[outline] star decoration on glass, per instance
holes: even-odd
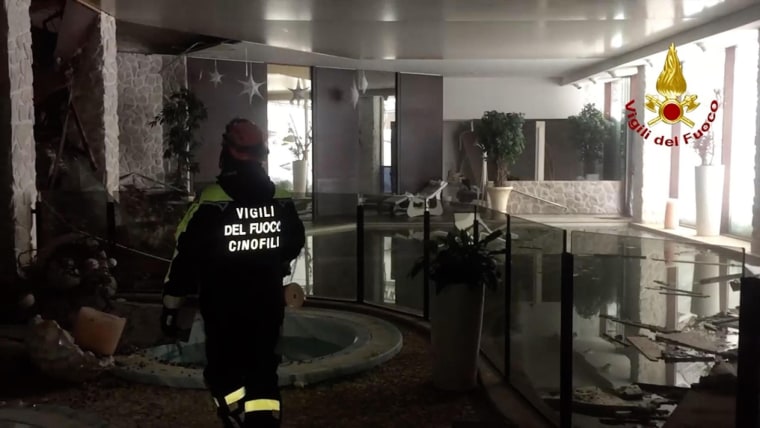
[[[253,96],[258,96],[263,99],[263,95],[259,91],[259,87],[265,84],[265,82],[257,83],[253,78],[252,74],[250,74],[247,81],[238,80],[243,85],[244,89],[239,95],[247,94],[249,97],[249,103],[252,103]]]
[[[360,95],[355,80],[352,84],[351,93],[351,98],[352,104],[354,108],[355,109],[359,100]]]
[[[210,74],[210,82],[214,84],[215,88],[219,83],[220,85],[223,76],[224,75],[220,74],[216,69],[211,73]]]
[[[296,88],[288,89],[293,93],[290,103],[293,104],[295,100],[296,104],[298,104],[302,101],[306,102],[309,97],[309,92],[310,88],[301,88],[301,81],[299,78]]]

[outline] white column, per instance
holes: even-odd
[[[0,141],[0,157],[2,161],[0,190],[0,224],[4,229],[0,237],[0,268],[7,274],[14,272],[17,258],[20,253],[29,252],[34,246],[34,225],[31,210],[36,197],[34,121],[32,54],[32,43],[29,11],[31,0],[4,0],[0,13],[0,36],[6,49],[3,49],[0,71],[0,127],[2,134]]]
[[[545,161],[545,121],[536,121],[535,138],[536,139],[535,144],[536,151],[535,152],[535,181],[544,181],[545,171],[544,173]]]

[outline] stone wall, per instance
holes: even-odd
[[[113,195],[118,190],[119,176],[119,146],[118,97],[118,84],[116,46],[116,25],[114,17],[101,13],[96,20],[96,27],[78,58],[73,87],[74,97],[73,101],[79,113],[86,136],[94,156],[100,179],[109,193]]]
[[[515,181],[508,184],[516,190],[565,206],[567,210],[561,208],[516,192],[511,192],[508,208],[509,213],[518,215],[523,214],[620,214],[622,196],[621,191],[622,183],[618,181]]]
[[[0,39],[5,47],[0,54],[0,157],[3,166],[0,170],[0,207],[0,226],[4,228],[0,238],[0,269],[10,267],[9,272],[13,272],[19,254],[32,248],[34,240],[31,209],[37,195],[35,183],[35,143],[33,134],[34,120],[32,59],[32,43],[29,12],[31,0],[6,0],[0,10]]]
[[[181,57],[127,53],[119,53],[117,57],[118,63],[119,117],[120,139],[120,164],[121,174],[134,173],[164,182],[167,166],[163,158],[163,138],[164,130],[160,127],[152,127],[148,124],[161,110],[164,98],[178,89],[187,85],[185,58]],[[135,176],[133,182],[139,186],[151,186],[156,184]]]

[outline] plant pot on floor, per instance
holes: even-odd
[[[477,387],[477,367],[483,318],[484,298],[484,286],[471,286],[460,284],[448,284],[435,296],[431,313],[431,337],[433,357],[433,381],[436,387],[444,390],[457,391],[469,390]]]
[[[486,190],[490,201],[489,207],[494,210],[506,213],[510,196],[513,189],[513,187],[492,187],[488,186]]]
[[[295,194],[302,195],[306,193],[307,183],[307,178],[308,162],[305,160],[296,160],[292,162],[293,182],[293,190]]]
[[[695,189],[696,211],[696,222],[697,236],[719,236],[720,230],[722,212],[723,188],[725,170],[723,165],[702,165],[695,167]]]

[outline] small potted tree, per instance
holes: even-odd
[[[444,237],[440,237],[429,245],[430,257],[429,273],[435,289],[431,315],[431,338],[433,354],[433,381],[436,386],[445,390],[466,390],[474,388],[477,384],[477,366],[483,318],[485,286],[495,290],[498,286],[499,270],[496,254],[504,254],[504,250],[491,251],[488,246],[501,235],[502,231],[495,231],[481,240],[474,237],[467,230],[451,231]],[[415,276],[426,267],[422,258],[413,267],[410,275]]]
[[[697,236],[719,236],[722,213],[721,209],[722,205],[719,201],[723,200],[724,166],[714,164],[715,144],[715,136],[711,130],[693,143],[693,148],[701,160],[700,165],[695,167],[695,185],[696,219]]]
[[[486,111],[476,126],[475,130],[478,143],[483,150],[484,156],[493,161],[497,169],[493,188],[488,186],[487,190],[491,203],[491,208],[497,210],[506,212],[509,198],[512,188],[507,186],[509,167],[523,152],[525,145],[525,139],[523,128],[525,122],[523,113],[506,113],[494,111]]]
[[[568,117],[571,129],[571,137],[578,150],[580,159],[583,163],[583,172],[587,180],[599,180],[598,167],[599,163],[603,158],[605,146],[608,140],[615,138],[611,131],[615,126],[613,121],[605,117],[603,113],[594,106],[593,102],[585,105],[580,113],[576,115]]]
[[[297,158],[292,162],[293,184],[293,192],[298,195],[305,195],[308,185],[308,159],[310,151],[311,141],[311,130],[309,129],[303,137],[299,134],[291,116],[288,128],[288,135],[282,139],[284,144],[293,154]]]
[[[149,124],[153,127],[160,125],[164,127],[164,159],[174,159],[176,166],[174,181],[178,187],[187,190],[188,194],[192,194],[192,174],[198,170],[198,165],[194,160],[194,150],[200,143],[196,138],[196,133],[201,124],[207,117],[207,111],[202,101],[197,98],[188,88],[182,88],[171,94],[164,104],[162,109]]]

